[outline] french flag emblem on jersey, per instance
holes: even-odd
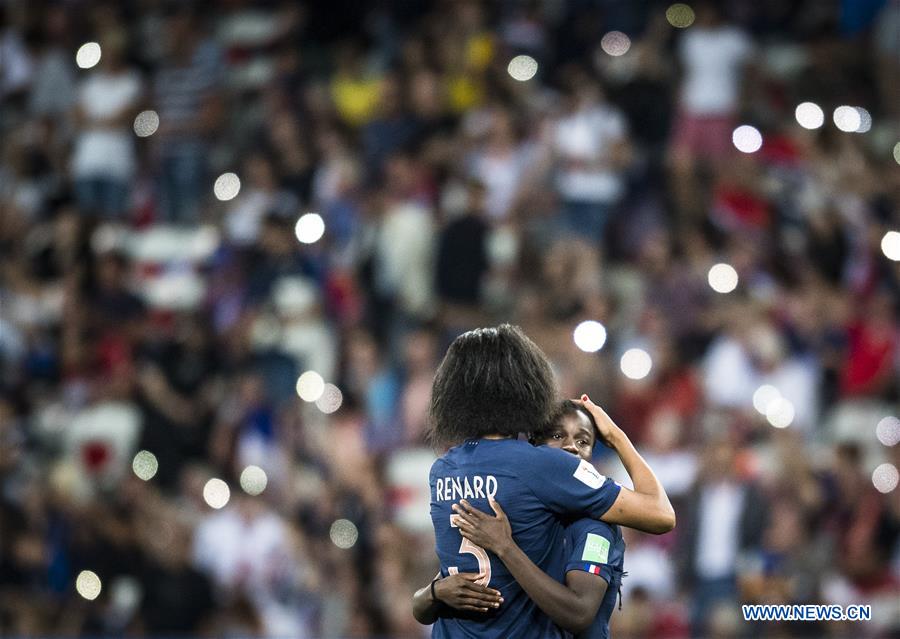
[[[600,566],[595,565],[591,564],[585,564],[585,571],[594,574],[598,575],[602,573],[601,572]]]

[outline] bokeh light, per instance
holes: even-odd
[[[576,327],[573,334],[574,341],[577,347],[582,351],[591,353],[599,351],[604,345],[607,339],[607,331],[602,323],[591,320],[580,322]]]
[[[836,108],[833,113],[833,122],[838,129],[845,132],[856,132],[860,127],[862,123],[860,114],[858,110],[851,106],[843,105]]]
[[[894,416],[886,416],[877,423],[876,428],[876,436],[880,443],[886,446],[891,447],[900,443],[900,419]]]
[[[865,133],[871,130],[872,126],[872,117],[868,110],[862,107],[854,107],[860,119],[860,124],[855,131],[857,133]]]
[[[601,47],[604,52],[612,56],[620,56],[625,54],[631,48],[631,40],[625,33],[618,31],[611,31],[604,35],[601,41]]]
[[[326,414],[331,414],[339,410],[343,402],[343,392],[335,385],[327,382],[324,387],[320,397],[315,402],[318,409]]]
[[[670,25],[677,28],[686,28],[692,25],[695,19],[695,14],[693,10],[689,5],[682,3],[677,3],[670,6],[666,12],[666,18]]]
[[[306,244],[312,244],[318,241],[323,236],[325,229],[324,219],[317,213],[306,213],[299,218],[295,226],[295,234],[299,242]]]
[[[652,360],[649,354],[645,350],[638,348],[633,348],[626,351],[622,356],[620,362],[620,367],[624,375],[629,378],[635,380],[639,380],[645,378],[649,373],[652,367]]]
[[[824,112],[820,106],[812,102],[805,102],[798,105],[795,110],[795,116],[796,120],[803,128],[811,130],[819,128],[823,126],[825,120],[825,116]]]
[[[719,263],[712,266],[708,273],[708,282],[711,288],[718,293],[725,294],[732,292],[736,289],[739,280],[737,271],[731,265],[724,263]]]
[[[885,257],[893,261],[900,261],[900,232],[896,231],[887,231],[881,241],[881,249]]]
[[[97,65],[101,58],[101,48],[98,42],[88,42],[81,45],[77,51],[76,56],[76,63],[79,68],[84,69],[88,69]]]
[[[263,469],[255,465],[248,465],[240,474],[239,483],[243,491],[252,496],[256,496],[260,494],[265,490],[268,480],[267,475]]]
[[[358,539],[359,533],[357,527],[352,521],[345,519],[338,519],[331,525],[329,535],[332,542],[338,547],[342,549],[348,549],[354,546]]]
[[[897,164],[900,164],[900,142],[898,142],[894,145],[893,150],[893,156]]]
[[[83,570],[78,575],[76,579],[75,586],[76,590],[80,596],[87,600],[95,600],[99,595],[102,589],[102,583],[98,575],[94,572],[90,570]]]
[[[875,468],[872,475],[872,482],[875,488],[880,492],[885,494],[889,493],[895,489],[900,481],[900,474],[895,466],[890,463],[884,463]]]
[[[780,391],[775,387],[769,384],[762,385],[754,392],[752,400],[755,410],[761,414],[766,415],[769,405],[774,401],[781,398]]]
[[[155,476],[158,470],[158,460],[154,454],[146,450],[141,450],[133,458],[132,468],[136,476],[145,481],[149,480]]]
[[[321,375],[314,371],[307,371],[300,375],[296,383],[296,392],[301,399],[307,402],[315,402],[323,395],[325,388],[325,383]]]
[[[211,478],[206,483],[203,490],[203,498],[207,505],[215,509],[220,509],[226,505],[230,498],[230,490],[226,482],[218,478]]]
[[[783,397],[778,397],[767,403],[765,414],[766,418],[770,425],[777,428],[785,428],[789,426],[793,423],[795,416],[795,410],[794,406],[790,401]]]
[[[214,183],[214,194],[217,199],[221,201],[228,201],[236,197],[240,193],[241,183],[239,178],[234,172],[226,172],[219,176]]]
[[[744,153],[753,153],[759,150],[762,146],[763,140],[760,131],[751,125],[742,125],[733,130],[732,140],[735,147],[740,151]]]
[[[510,76],[517,81],[524,82],[533,78],[536,74],[538,70],[538,63],[533,57],[526,55],[516,55],[509,63],[507,69]]]
[[[160,121],[157,111],[151,110],[146,110],[139,113],[135,118],[133,125],[134,132],[138,137],[145,138],[154,134],[158,129]]]

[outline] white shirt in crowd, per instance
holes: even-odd
[[[302,579],[303,568],[293,550],[287,527],[274,512],[260,512],[248,518],[233,506],[209,515],[198,525],[193,542],[193,564],[200,570],[210,575],[217,586],[226,590],[237,588],[247,595],[259,614],[267,637],[282,637],[286,636],[302,638],[309,636],[304,617],[295,597],[283,597]]]
[[[127,180],[132,176],[136,168],[134,144],[134,135],[128,126],[91,125],[88,121],[76,141],[72,165],[73,173],[76,179],[91,178],[105,178],[117,180]],[[99,120],[114,117],[126,110],[136,107],[141,94],[141,82],[137,72],[125,71],[115,74],[101,72],[93,73],[79,88],[78,103],[88,120],[94,119]]]
[[[629,545],[625,558],[625,567],[629,576],[621,581],[623,597],[627,601],[632,592],[637,588],[644,588],[653,599],[662,600],[674,597],[676,593],[675,582],[675,571],[671,555],[662,548],[655,544],[642,541],[635,545]]]
[[[700,497],[696,562],[694,567],[698,576],[705,579],[713,579],[727,577],[734,574],[739,548],[740,520],[745,498],[745,489],[739,485],[729,482],[722,482],[702,488]]]
[[[523,147],[514,147],[507,154],[481,153],[474,158],[472,170],[472,175],[483,183],[486,189],[485,208],[488,214],[492,219],[501,221],[508,218],[513,204],[530,161],[530,149]]]
[[[576,202],[615,203],[624,193],[624,183],[620,172],[607,164],[613,145],[625,140],[626,132],[625,118],[618,110],[607,105],[597,105],[589,108],[584,108],[563,117],[557,121],[554,132],[554,147],[560,163],[557,179],[557,188],[563,200]]]
[[[794,417],[791,426],[805,431],[815,427],[818,415],[817,407],[819,402],[817,384],[819,373],[816,362],[811,358],[787,357],[769,370],[761,370],[754,363],[752,356],[741,342],[730,336],[723,336],[714,341],[704,358],[703,373],[704,390],[710,405],[728,408],[737,408],[749,411],[754,410],[753,398],[756,391],[763,385],[775,386],[781,397],[789,400],[794,409]]]
[[[269,588],[275,575],[281,572],[284,566],[284,561],[290,557],[287,532],[281,520],[273,513],[264,513],[250,519],[245,518],[236,508],[228,508],[208,516],[196,530],[193,550],[195,566],[210,575],[218,587],[233,588],[241,585],[249,591]]]
[[[389,206],[385,211],[376,241],[376,258],[379,264],[376,285],[380,291],[395,298],[401,310],[412,315],[423,317],[428,315],[433,307],[432,265],[434,249],[434,226],[430,210],[412,200]]]
[[[686,73],[682,89],[681,98],[682,107],[689,113],[696,116],[717,116],[728,115],[737,110],[740,86],[740,70],[752,53],[752,43],[744,33],[736,28],[724,26],[716,28],[692,28],[685,33],[680,41],[679,56]]]

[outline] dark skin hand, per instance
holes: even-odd
[[[498,608],[503,601],[499,591],[475,583],[483,576],[476,573],[461,573],[440,578],[440,574],[436,575],[437,581],[434,586],[434,592],[437,599],[432,599],[430,584],[416,592],[413,599],[413,615],[420,623],[427,624],[433,623],[437,620],[441,604],[445,604],[450,607],[462,611],[482,613]]]
[[[458,504],[453,504],[452,509],[457,514],[450,520],[459,527],[461,535],[477,545],[497,555],[506,550],[514,543],[511,526],[507,517],[497,501],[490,499],[490,504],[496,515],[492,517],[473,507],[464,499]]]

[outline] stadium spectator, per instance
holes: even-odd
[[[104,217],[120,217],[127,213],[131,182],[137,169],[134,139],[131,125],[143,96],[142,80],[136,71],[125,66],[126,34],[119,28],[100,37],[102,55],[98,71],[91,74],[79,87],[75,118],[78,129],[72,160],[72,174],[79,206],[84,213]]]
[[[208,157],[210,138],[223,118],[221,94],[223,78],[219,48],[205,33],[197,16],[198,9],[188,4],[176,4],[165,20],[166,54],[155,75],[153,100],[160,119],[160,129],[156,139],[160,161],[160,189],[161,219],[172,222],[196,222],[199,218],[202,200],[207,191],[205,183],[208,176]]]

